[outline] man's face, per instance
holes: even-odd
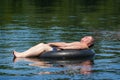
[[[92,43],[93,39],[91,36],[86,36],[82,38],[81,41],[82,42],[88,43],[86,44]]]

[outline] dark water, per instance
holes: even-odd
[[[119,3],[120,5],[120,0],[50,0],[2,0],[0,4],[0,80],[28,80],[26,79],[33,80],[88,80],[119,80],[120,78],[120,58],[119,60],[120,54],[120,22],[119,24],[120,18],[120,8]],[[90,35],[94,37],[95,39],[95,44],[92,48],[96,53],[96,54],[94,61],[94,65],[90,60],[84,61],[48,61],[35,58],[19,58],[13,59],[12,51],[15,50],[19,51],[23,51],[41,42],[52,42],[63,41],[68,42],[77,41],[81,38],[86,35]]]

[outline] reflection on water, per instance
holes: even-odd
[[[0,3],[1,6],[0,7],[1,11],[0,16],[0,23],[2,26],[3,27],[7,27],[3,25],[14,24],[15,26],[17,25],[21,25],[16,28],[18,28],[23,26],[38,27],[43,27],[58,26],[62,26],[66,27],[71,26],[76,26],[85,27],[91,29],[98,29],[98,28],[103,30],[107,29],[118,30],[115,28],[119,28],[119,20],[120,18],[119,13],[120,13],[119,9],[119,5],[120,1],[119,0],[113,1],[115,0],[106,0],[108,1],[102,0],[97,0],[92,1],[84,0],[64,0],[56,0],[58,1],[53,0],[49,2],[49,0],[44,0],[46,1],[40,0],[29,0],[31,1],[25,0],[21,0],[17,1],[11,0],[9,1],[5,0]]]
[[[23,80],[31,79],[32,80],[63,79],[69,80],[70,79],[96,80],[101,79],[101,80],[105,79],[110,80],[119,80],[120,78],[119,74],[120,72],[120,58],[119,60],[120,54],[119,56],[120,50],[120,29],[119,25],[120,25],[119,21],[120,17],[120,12],[119,8],[120,0],[64,0],[50,0],[52,1],[46,0],[2,0],[0,4],[0,63],[0,80],[12,79]],[[80,63],[80,65],[76,60],[73,65],[73,63],[65,63],[61,62],[62,65],[59,65],[58,63],[36,59],[15,59],[14,62],[12,61],[13,57],[12,52],[13,50],[22,51],[23,51],[41,42],[65,41],[68,42],[77,41],[81,38],[87,35],[92,35],[95,39],[95,45],[91,48],[95,50],[96,54],[95,61],[94,59],[95,64],[91,65],[89,61]],[[87,72],[86,71],[87,69],[89,74],[85,75],[82,75]]]
[[[57,61],[52,60],[48,61],[50,60],[41,60],[37,58],[14,58],[14,62],[16,63],[17,62],[23,61],[32,62],[28,65],[31,66],[36,66],[42,68],[48,68],[51,70],[40,72],[38,73],[41,74],[57,74],[55,73],[59,74],[57,73],[61,74],[65,73],[66,75],[67,71],[69,73],[70,72],[72,74],[89,74],[93,71],[91,70],[93,62],[92,60],[83,60],[85,61],[77,60],[55,60]],[[52,71],[51,72],[52,68],[61,68],[60,72],[59,70]],[[65,69],[62,69],[63,68]]]

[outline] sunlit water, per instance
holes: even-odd
[[[65,6],[62,6],[66,3],[63,4],[59,2],[53,4],[57,4],[58,5],[51,6],[52,4],[38,6],[37,3],[30,3],[25,2],[24,4],[27,5],[27,8],[21,10],[24,12],[19,13],[19,11],[15,10],[11,7],[7,7],[8,11],[6,8],[1,8],[7,11],[0,13],[2,21],[1,20],[0,31],[0,80],[28,80],[26,79],[33,80],[86,80],[119,80],[120,78],[120,58],[119,60],[120,54],[120,36],[119,19],[120,15],[119,17],[117,10],[116,10],[115,14],[111,14],[112,10],[110,7],[111,11],[111,13],[108,8],[105,10],[108,10],[108,13],[104,14],[103,12],[95,11],[95,13],[91,13],[93,9],[89,8],[90,12],[87,7],[73,7],[73,5],[78,4],[73,2],[74,3],[70,3],[73,8],[69,10],[68,11],[69,7],[67,7],[68,4]],[[21,52],[41,42],[46,42],[44,43],[51,42],[63,41],[68,42],[77,41],[81,38],[87,35],[92,35],[95,39],[95,44],[92,48],[92,50],[94,50],[96,54],[93,64],[89,61],[62,61],[58,61],[50,60],[52,61],[37,59],[39,58],[13,58],[12,51],[15,50]],[[75,13],[73,12],[74,8],[76,9]],[[37,4],[36,9],[34,5],[34,4]],[[96,4],[91,7],[95,8]],[[56,9],[52,8],[56,6]],[[65,12],[61,12],[61,8],[63,11]],[[92,6],[88,4],[87,6]],[[109,4],[108,6],[105,7],[109,7]],[[42,7],[43,6],[43,9],[41,9]],[[67,8],[65,9],[63,7]]]

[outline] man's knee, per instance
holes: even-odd
[[[41,44],[45,44],[43,43],[38,43]]]
[[[45,50],[51,50],[53,48],[47,44],[43,43],[40,43],[40,46]]]
[[[44,44],[43,46],[46,52],[47,51],[51,51],[52,49],[52,47],[47,44]]]
[[[38,45],[42,46],[46,44],[44,43],[39,43]]]

